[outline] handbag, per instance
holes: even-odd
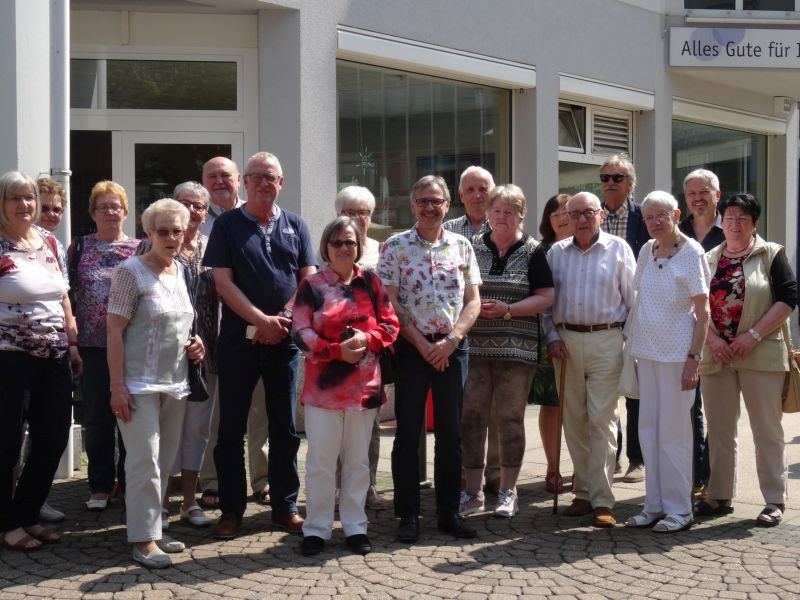
[[[789,369],[785,382],[782,397],[782,405],[784,413],[795,413],[800,412],[800,351],[792,348],[789,328],[788,319],[782,325],[783,338],[786,345],[788,355]]]
[[[391,345],[382,349],[379,353],[379,362],[381,373],[381,385],[387,385],[395,383],[397,379],[396,357],[395,356],[394,346]],[[371,300],[376,318],[377,320],[378,312],[377,300],[373,293],[370,280],[365,279],[366,285],[366,290]],[[370,277],[376,277],[373,273],[365,271],[365,276],[368,272]]]
[[[188,365],[188,371],[187,375],[190,391],[187,400],[193,402],[202,402],[208,399],[209,396],[203,361],[196,363],[191,360],[187,359]],[[181,270],[193,308],[195,303],[195,293],[196,289],[191,280],[189,271],[182,263],[178,262],[179,267]],[[194,338],[196,334],[196,314],[195,312],[190,330],[190,338]]]

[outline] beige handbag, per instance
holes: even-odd
[[[787,375],[782,396],[783,413],[795,413],[800,412],[800,350],[792,349],[788,318],[782,325],[782,331],[787,350],[789,362],[789,371]]]

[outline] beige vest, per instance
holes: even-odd
[[[757,234],[754,247],[750,255],[745,259],[743,267],[745,280],[745,298],[740,322],[737,330],[739,334],[746,332],[758,322],[774,303],[772,288],[770,278],[770,267],[775,256],[784,250],[783,246],[766,241]],[[764,337],[746,358],[733,360],[731,367],[773,372],[790,370],[781,326]],[[701,376],[720,372],[723,368],[722,364],[714,361],[712,349],[706,344],[703,351],[703,357],[699,369]],[[716,272],[721,255],[726,246],[724,242],[706,254],[712,278]]]

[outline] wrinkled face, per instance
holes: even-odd
[[[662,206],[652,205],[648,205],[642,213],[649,235],[657,240],[663,239],[672,235],[680,214],[679,210],[672,211]]]
[[[594,197],[578,194],[569,200],[567,207],[570,219],[574,224],[574,236],[576,240],[581,247],[587,247],[598,234],[603,220],[604,214],[600,207],[599,203]]]
[[[183,192],[176,200],[188,209],[190,217],[188,228],[194,229],[200,226],[206,220],[208,209],[202,197],[196,194],[189,192]]]
[[[492,205],[489,214],[489,221],[492,232],[502,235],[514,236],[520,230],[523,222],[524,215],[521,215],[518,208],[512,204],[501,198],[497,198]]]
[[[621,166],[615,165],[606,165],[601,168],[600,175],[601,187],[604,201],[607,206],[614,208],[618,207],[626,200],[630,193],[632,182],[631,178],[626,169]]]
[[[62,200],[59,195],[50,193],[40,193],[41,211],[38,224],[49,231],[54,232],[58,227],[63,216],[63,210]]]
[[[566,206],[562,205],[557,210],[550,214],[549,219],[551,226],[556,235],[556,241],[559,241],[573,235],[574,223],[569,217],[567,213]]]
[[[158,214],[155,220],[155,230],[146,233],[151,243],[151,252],[165,258],[174,258],[180,252],[182,245],[185,231],[181,223],[179,216],[167,214]]]
[[[222,206],[234,201],[238,195],[239,185],[239,173],[235,163],[227,158],[219,157],[207,162],[203,169],[202,176],[202,184],[208,190],[211,197],[211,201]]]
[[[371,223],[371,217],[372,213],[366,201],[349,201],[342,209],[338,216],[346,216],[352,219],[358,226],[362,239],[366,241],[367,231]]]
[[[723,230],[727,244],[738,250],[746,246],[754,235],[758,222],[753,220],[749,214],[737,206],[732,206],[726,209],[722,217]]]
[[[437,185],[416,189],[411,205],[411,209],[416,218],[418,223],[424,228],[434,228],[441,227],[443,220],[449,209],[449,202],[446,198],[444,191]]]
[[[99,228],[120,228],[126,216],[121,199],[116,194],[110,193],[105,193],[96,198],[94,209],[90,216],[95,222]]]
[[[707,215],[714,215],[720,198],[720,191],[712,189],[704,179],[693,179],[688,181],[684,187],[685,200],[690,213],[696,218],[701,218]]]
[[[248,196],[248,202],[253,201],[262,205],[271,205],[276,201],[284,182],[281,167],[278,161],[274,158],[252,159],[248,165],[248,170],[244,177],[244,181]]]
[[[357,236],[351,227],[347,227],[327,241],[327,249],[330,266],[337,272],[346,272],[352,269],[356,259],[358,251],[357,246]]]
[[[476,221],[485,220],[488,207],[488,196],[492,186],[491,182],[482,174],[474,172],[469,172],[461,181],[459,189],[459,197],[464,205],[468,216],[472,220]]]
[[[4,201],[4,215],[8,223],[18,226],[29,225],[33,225],[37,199],[35,190],[28,185],[24,185],[9,192]]]

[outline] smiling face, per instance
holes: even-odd
[[[273,157],[259,157],[249,160],[247,172],[244,177],[245,186],[247,191],[248,202],[252,202],[259,207],[271,207],[276,201],[284,183],[281,166],[277,159]]]
[[[27,184],[10,190],[3,202],[4,216],[8,224],[13,227],[24,228],[33,224],[36,220],[37,206],[37,201],[36,190]]]
[[[357,235],[351,226],[347,226],[340,231],[329,238],[327,242],[327,250],[330,267],[338,274],[344,276],[352,272],[358,254],[357,241]]]
[[[598,234],[602,223],[604,214],[601,209],[599,199],[593,194],[582,192],[570,198],[567,204],[567,210],[570,216],[570,220],[574,222],[574,234],[575,240],[580,248],[586,249],[591,245]]]
[[[574,224],[572,220],[570,220],[565,204],[562,205],[555,211],[548,216],[550,224],[556,236],[555,241],[559,241],[572,236],[574,229]]]
[[[233,204],[238,196],[239,182],[239,174],[238,169],[235,163],[229,159],[224,157],[218,157],[210,160],[204,165],[202,173],[202,184],[208,191],[211,197],[212,202],[226,209]]]
[[[414,194],[414,198],[411,202],[411,209],[416,218],[419,225],[423,229],[432,231],[441,228],[444,217],[447,213],[450,205],[443,190],[437,185],[430,186],[417,189]]]
[[[63,206],[62,199],[59,195],[50,193],[40,193],[41,212],[38,224],[42,227],[51,232],[56,231],[63,217]]]
[[[180,252],[185,232],[178,215],[165,213],[156,215],[154,230],[147,232],[147,236],[151,244],[151,253],[166,261],[172,259]]]
[[[725,211],[722,217],[723,230],[727,244],[732,249],[737,251],[746,247],[752,239],[755,233],[759,221],[754,221],[751,216],[739,206],[730,206]]]
[[[684,187],[685,201],[690,212],[695,218],[712,217],[716,214],[716,210],[720,197],[720,190],[713,190],[705,179],[696,178],[687,181]]]
[[[176,200],[188,209],[190,217],[188,228],[195,229],[201,225],[205,220],[208,214],[208,210],[203,198],[196,194],[189,192],[182,192]]]
[[[485,174],[475,171],[469,171],[461,180],[459,188],[459,197],[464,205],[468,217],[473,221],[482,221],[486,219],[488,206],[488,197],[493,185],[491,181]]]

